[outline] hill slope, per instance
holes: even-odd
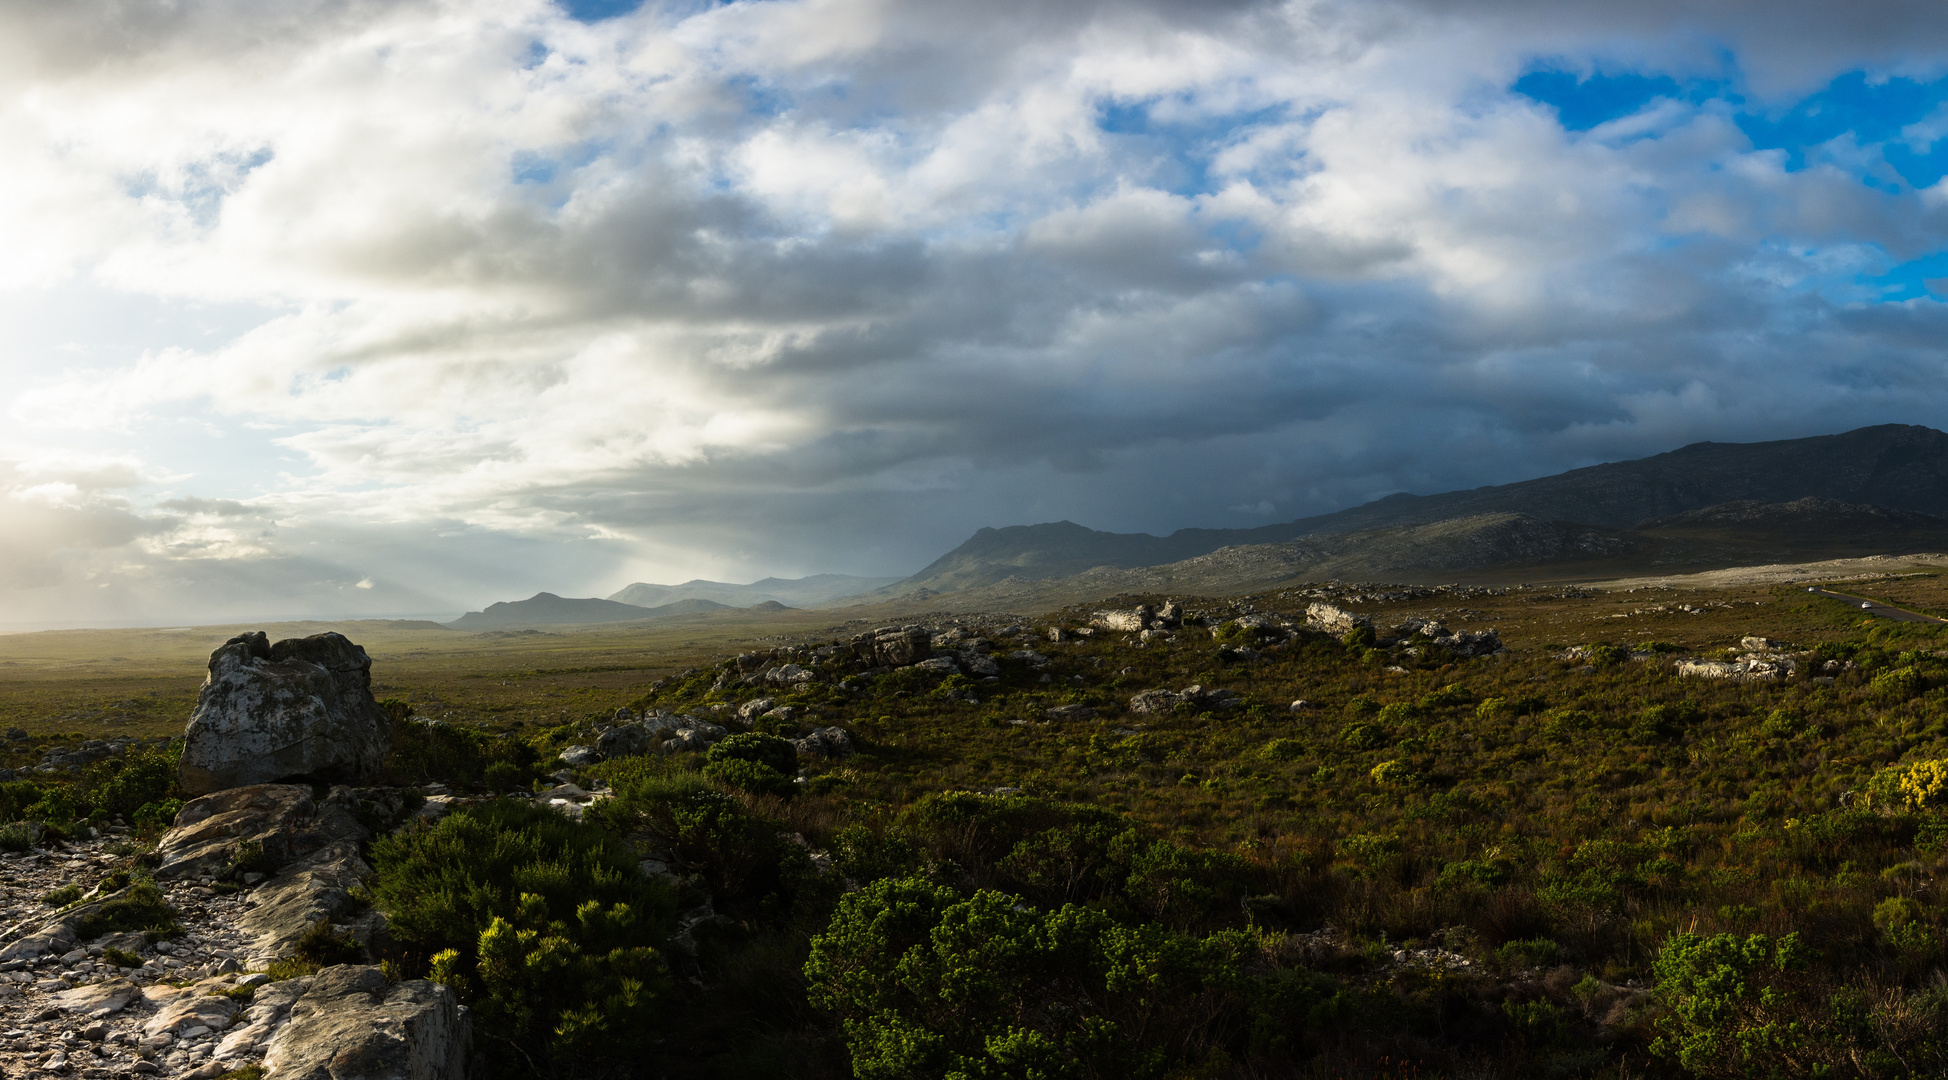
[[[644,607],[654,607],[692,599],[707,600],[729,606],[746,607],[765,602],[774,602],[793,607],[809,607],[868,592],[896,582],[899,578],[885,577],[872,578],[838,574],[820,574],[797,579],[766,578],[749,584],[735,584],[696,579],[677,585],[634,583],[608,597],[612,601]]]
[[[949,591],[981,587],[1012,578],[1033,581],[1068,577],[1100,567],[1128,569],[1180,562],[1224,549],[1516,513],[1539,522],[1570,522],[1622,531],[1643,522],[1741,502],[1775,506],[1809,498],[1870,508],[1883,516],[1853,514],[1854,534],[1872,537],[1880,525],[1913,528],[1890,511],[1948,518],[1948,434],[1925,427],[1886,424],[1830,436],[1747,444],[1699,443],[1645,459],[1593,466],[1522,482],[1428,496],[1396,495],[1343,511],[1255,529],[1187,529],[1165,536],[1100,532],[1069,522],[984,529],[916,574],[880,591],[887,596],[917,590]],[[1697,528],[1704,522],[1667,522],[1666,527]],[[1779,527],[1753,521],[1746,531]]]
[[[472,631],[551,625],[592,624],[636,621],[722,609],[730,606],[707,600],[691,599],[651,608],[594,598],[565,598],[542,591],[526,601],[492,603],[484,611],[470,612],[446,626],[453,629]]]

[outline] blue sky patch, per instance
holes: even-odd
[[[1554,108],[1564,129],[1570,131],[1586,131],[1606,122],[1635,114],[1656,99],[1688,97],[1678,82],[1667,75],[1647,75],[1635,73],[1582,75],[1562,70],[1536,70],[1523,75],[1510,87],[1514,92]]]
[[[1883,302],[1896,302],[1923,298],[1948,299],[1948,252],[1938,252],[1933,254],[1899,264],[1882,274],[1875,276],[1861,275],[1856,281]]]
[[[1873,83],[1863,71],[1855,71],[1839,77],[1819,92],[1776,112],[1742,112],[1735,120],[1757,149],[1786,150],[1788,170],[1806,167],[1806,150],[1850,133],[1861,146],[1885,143],[1883,156],[1904,181],[1916,187],[1930,186],[1948,172],[1948,146],[1911,148],[1904,142],[1901,130],[1929,116],[1948,101],[1948,78],[1924,84],[1899,77]]]
[[[641,6],[642,0],[561,0],[561,6],[573,18],[584,23],[591,23],[631,13]]]

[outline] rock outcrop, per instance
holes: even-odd
[[[295,862],[258,887],[255,893],[256,904],[238,918],[235,925],[248,939],[245,964],[253,969],[261,969],[278,960],[293,955],[302,936],[320,920],[338,923],[355,907],[352,891],[371,877],[372,869],[360,858],[356,844],[340,841],[331,844]],[[366,928],[367,938],[376,928]]]
[[[932,635],[926,628],[919,626],[885,627],[855,636],[850,643],[854,653],[880,666],[899,667],[913,664],[928,657],[931,650]]]
[[[1370,627],[1371,622],[1369,618],[1328,603],[1316,602],[1308,605],[1306,616],[1307,624],[1318,630],[1338,636],[1343,636],[1358,627]]]
[[[314,800],[310,789],[296,785],[262,784],[228,790],[193,800],[178,814],[174,827],[158,841],[156,877],[163,879],[218,875],[249,854],[272,870],[337,841],[357,843],[369,834],[358,818],[358,801],[349,788],[336,788],[321,802]]]
[[[270,643],[262,631],[235,637],[210,655],[209,674],[187,728],[179,778],[186,793],[196,795],[293,778],[344,783],[364,783],[377,775],[390,745],[391,722],[370,693],[370,659],[362,648],[335,632]]]
[[[790,740],[801,755],[814,755],[835,758],[849,756],[854,749],[849,731],[841,727],[831,726],[817,729],[806,736]]]
[[[470,1033],[469,1017],[448,988],[425,980],[408,980],[391,985],[378,967],[345,965],[321,969],[289,1008],[288,1018],[270,1038],[263,1061],[268,1074],[281,1080],[348,1080],[359,1078],[398,1080],[465,1080]]]

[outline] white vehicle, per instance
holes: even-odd
[[[1862,602],[1860,605],[1861,609],[1865,609],[1870,610],[1873,605],[1868,602]]]

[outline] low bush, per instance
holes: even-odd
[[[82,918],[77,925],[77,935],[84,940],[112,933],[142,931],[153,939],[174,936],[182,931],[175,921],[175,912],[160,889],[151,880],[139,879],[134,881],[126,895],[108,901]]]
[[[390,931],[408,970],[432,972],[474,1010],[477,1035],[500,1049],[486,1057],[494,1076],[599,1076],[638,1055],[657,1035],[664,976],[663,960],[654,950],[673,930],[674,898],[668,887],[642,876],[630,846],[597,824],[571,821],[546,808],[506,799],[454,812],[430,828],[409,829],[373,844],[373,902],[388,914]]]
[[[1249,935],[1228,931],[1201,940],[1153,926],[1122,926],[1100,911],[1069,905],[1054,911],[1038,910],[1007,894],[985,890],[968,897],[913,877],[881,880],[843,898],[827,929],[813,940],[805,971],[812,1001],[840,1016],[857,1076],[1049,1076],[1154,1077],[1181,1066],[1202,1064],[1238,1033],[1226,1020],[1243,1017],[1248,996],[1242,968],[1253,949]]]
[[[41,902],[45,905],[55,907],[64,907],[74,903],[81,899],[83,895],[83,889],[77,884],[69,884],[48,892],[41,897]]]

